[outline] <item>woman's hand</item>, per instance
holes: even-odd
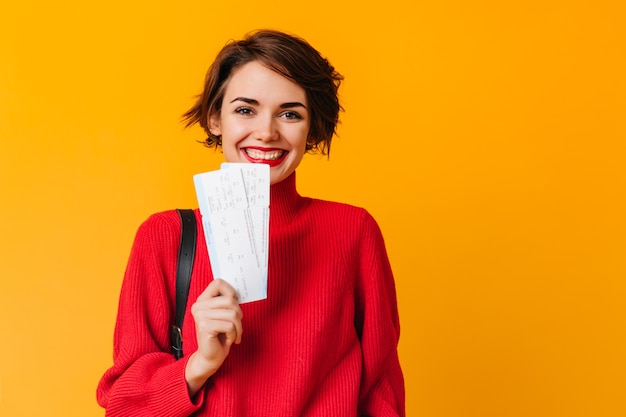
[[[236,292],[231,285],[220,279],[214,279],[197,299],[191,308],[191,312],[194,317],[198,344],[198,350],[192,354],[186,366],[185,375],[191,396],[198,392],[208,378],[216,372],[222,364],[227,356],[233,343],[241,343],[242,327],[242,312],[239,306]]]

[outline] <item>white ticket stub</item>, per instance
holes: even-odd
[[[194,175],[194,182],[203,224],[209,256],[214,277],[223,279],[234,287],[241,303],[259,300],[267,298],[269,214],[269,165],[263,164],[233,163],[224,163],[219,170]]]

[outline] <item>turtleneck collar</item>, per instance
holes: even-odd
[[[291,175],[280,182],[270,186],[270,224],[275,223],[290,222],[297,214],[297,212],[305,199],[298,194],[296,187],[296,174],[295,170]]]

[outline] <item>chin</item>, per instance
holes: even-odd
[[[276,175],[272,175],[271,171],[270,173],[270,185],[273,185],[278,183],[282,181],[288,177],[290,175],[288,174],[286,175],[282,173],[277,173]]]

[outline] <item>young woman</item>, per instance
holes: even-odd
[[[208,134],[205,145],[222,149],[226,162],[267,163],[270,167],[269,277],[267,299],[239,305],[234,288],[218,277],[213,277],[204,239],[198,239],[183,331],[184,357],[177,361],[170,352],[169,333],[175,306],[175,274],[181,227],[176,210],[151,215],[138,230],[122,286],[114,339],[114,364],[103,376],[97,390],[98,401],[111,416],[404,416],[404,381],[398,358],[399,323],[394,280],[379,227],[366,210],[348,205],[303,197],[296,190],[296,169],[306,152],[328,153],[341,109],[336,92],[343,77],[305,40],[278,31],[259,31],[225,46],[209,69],[202,94],[185,116],[189,125],[200,124]],[[197,227],[202,237],[200,213],[196,210]]]

